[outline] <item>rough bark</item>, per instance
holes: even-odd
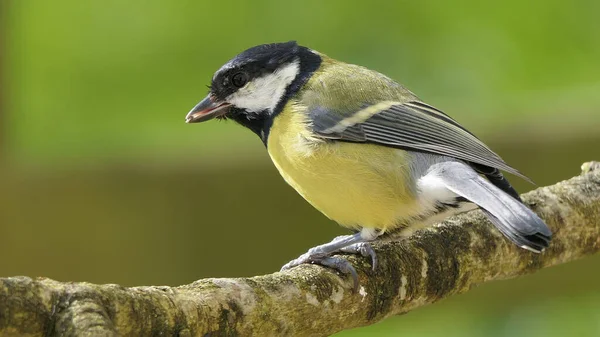
[[[139,287],[127,288],[117,285],[98,285],[86,283],[63,283],[43,278],[16,277],[0,279],[0,335],[62,336],[165,335],[189,336],[280,335],[323,336],[345,329],[372,324],[387,317],[408,311],[452,295],[467,291],[474,285],[489,281],[514,277],[593,254],[600,250],[600,163],[585,163],[582,175],[552,186],[540,188],[524,195],[524,200],[553,229],[554,237],[550,247],[543,254],[535,254],[516,247],[501,236],[478,210],[452,218],[433,228],[418,232],[410,238],[396,242],[384,242],[374,245],[379,257],[379,267],[373,272],[366,258],[348,257],[358,269],[361,288],[355,293],[349,278],[315,265],[305,265],[286,272],[248,278],[222,279],[205,279],[179,287]]]

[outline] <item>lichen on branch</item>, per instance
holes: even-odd
[[[117,285],[98,285],[86,283],[65,283],[43,278],[12,277],[0,279],[0,336],[108,336],[125,335],[228,336],[273,335],[324,336],[346,329],[372,324],[390,316],[405,312],[449,296],[467,291],[474,285],[489,281],[514,277],[597,253],[600,249],[600,163],[593,162],[582,165],[582,175],[523,195],[524,201],[553,229],[554,237],[549,248],[541,254],[535,254],[515,246],[498,233],[479,210],[450,218],[439,225],[418,232],[406,239],[381,242],[374,245],[379,258],[378,268],[372,272],[369,261],[359,257],[347,256],[359,272],[360,290],[354,293],[351,278],[316,265],[304,265],[288,271],[250,278],[204,279],[180,287],[124,287]]]

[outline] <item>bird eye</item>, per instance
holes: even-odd
[[[239,73],[235,73],[232,77],[231,80],[234,86],[238,87],[238,88],[242,87],[246,84],[248,80],[248,76],[246,73],[242,72],[237,72]]]

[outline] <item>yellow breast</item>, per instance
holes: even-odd
[[[369,144],[359,144],[343,142],[329,142],[313,137],[307,128],[306,115],[300,111],[301,107],[296,106],[291,103],[276,117],[270,131],[268,142],[268,151],[275,165],[285,180],[293,187],[311,204],[331,219],[346,227],[363,227],[387,230],[397,226],[400,220],[417,213],[418,209],[412,188],[404,183],[408,181],[407,153],[401,150]]]

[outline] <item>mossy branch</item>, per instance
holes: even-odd
[[[525,202],[553,229],[554,237],[549,248],[543,254],[535,254],[516,247],[501,236],[478,210],[455,217],[434,228],[420,231],[408,239],[396,242],[382,242],[374,245],[379,257],[379,267],[373,272],[366,258],[348,257],[357,268],[360,278],[360,291],[352,292],[352,279],[315,265],[305,265],[286,272],[248,278],[222,279],[205,279],[180,287],[139,287],[127,288],[117,285],[98,285],[86,283],[64,283],[42,278],[15,277],[0,279],[0,335],[63,336],[163,335],[168,336],[251,336],[297,335],[324,336],[345,329],[372,324],[390,316],[405,312],[449,296],[467,291],[474,285],[489,281],[514,277],[593,254],[600,250],[600,163],[585,163],[582,175],[552,186],[540,188],[523,196]]]

